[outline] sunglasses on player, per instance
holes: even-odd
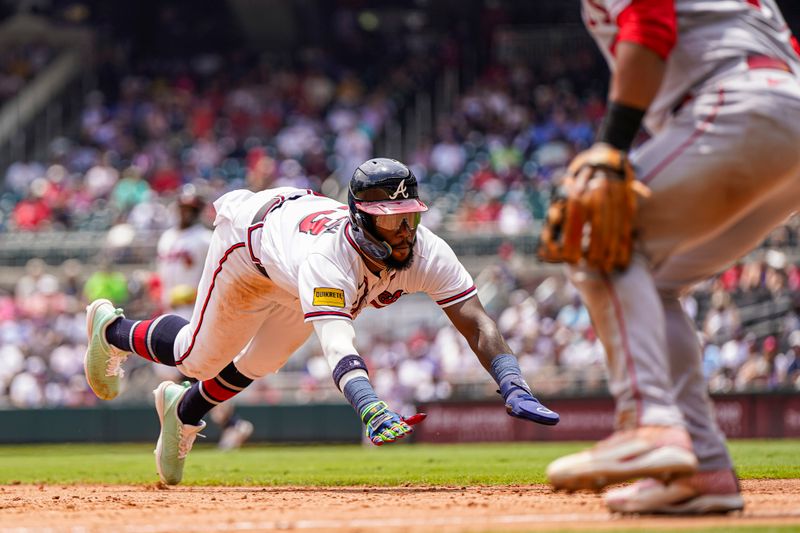
[[[402,213],[382,215],[374,215],[373,218],[376,227],[386,231],[395,231],[401,228],[402,224],[405,222],[410,230],[416,229],[420,222],[421,218],[421,212],[411,212],[409,213]]]

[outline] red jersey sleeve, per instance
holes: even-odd
[[[677,41],[677,26],[674,0],[632,0],[630,4],[618,15],[617,20],[618,31],[612,51],[618,42],[624,41],[636,43],[651,49],[665,61]]]

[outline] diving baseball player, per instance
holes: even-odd
[[[524,380],[515,357],[478,300],[472,278],[443,240],[420,224],[421,215],[428,207],[418,198],[416,177],[403,163],[383,158],[368,160],[355,170],[349,185],[348,206],[310,191],[285,187],[255,193],[244,190],[233,191],[216,200],[215,228],[190,322],[172,314],[145,321],[128,320],[106,300],[96,300],[87,309],[88,345],[85,364],[88,383],[101,399],[111,399],[118,394],[121,363],[131,351],[154,362],[175,366],[183,373],[200,381],[192,386],[164,382],[154,391],[161,429],[156,451],[157,469],[166,484],[180,483],[185,458],[198,434],[206,424],[200,418],[214,406],[235,396],[255,379],[278,370],[314,329],[331,368],[334,382],[359,415],[373,444],[390,443],[407,435],[423,416],[401,417],[377,397],[369,381],[367,367],[354,346],[353,319],[368,305],[382,309],[407,293],[424,292],[439,304],[498,384],[509,415],[548,425],[557,424],[559,416],[539,403]]]
[[[202,211],[206,204],[204,200],[193,185],[185,185],[177,197],[178,224],[166,230],[161,236],[157,245],[157,268],[162,287],[162,305],[164,312],[177,315],[187,320],[191,318],[197,294],[197,289],[204,269],[205,259],[211,243],[212,231],[205,226],[201,220]],[[242,419],[235,414],[232,403],[223,403],[210,412],[211,419],[221,427],[221,433],[218,445],[220,449],[229,450],[240,447],[253,432],[253,424],[249,421]]]
[[[752,248],[800,205],[800,65],[796,45],[774,0],[583,0],[583,19],[609,62],[611,73],[608,110],[595,145],[573,159],[558,196],[552,201],[541,238],[540,255],[544,260],[569,262],[571,278],[580,291],[607,353],[610,389],[616,401],[617,431],[592,449],[558,459],[547,468],[552,486],[565,489],[598,488],[629,479],[646,479],[605,494],[610,510],[625,512],[702,513],[739,510],[744,506],[723,435],[715,423],[702,372],[700,348],[691,320],[684,314],[678,298],[688,287],[719,271]],[[653,137],[627,157],[642,121]]]

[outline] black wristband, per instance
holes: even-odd
[[[604,119],[597,134],[597,141],[606,143],[620,150],[625,151],[629,150],[639,130],[643,118],[645,114],[645,110],[638,109],[614,102],[610,102]]]
[[[339,384],[342,377],[347,373],[354,370],[364,370],[368,375],[368,370],[365,361],[358,355],[352,354],[344,357],[339,361],[333,370],[332,374],[333,380],[338,389],[341,391],[341,388]]]

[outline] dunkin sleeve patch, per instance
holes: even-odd
[[[312,302],[314,306],[324,306],[341,308],[345,308],[345,298],[343,289],[329,288],[322,288],[314,288],[314,297]]]

